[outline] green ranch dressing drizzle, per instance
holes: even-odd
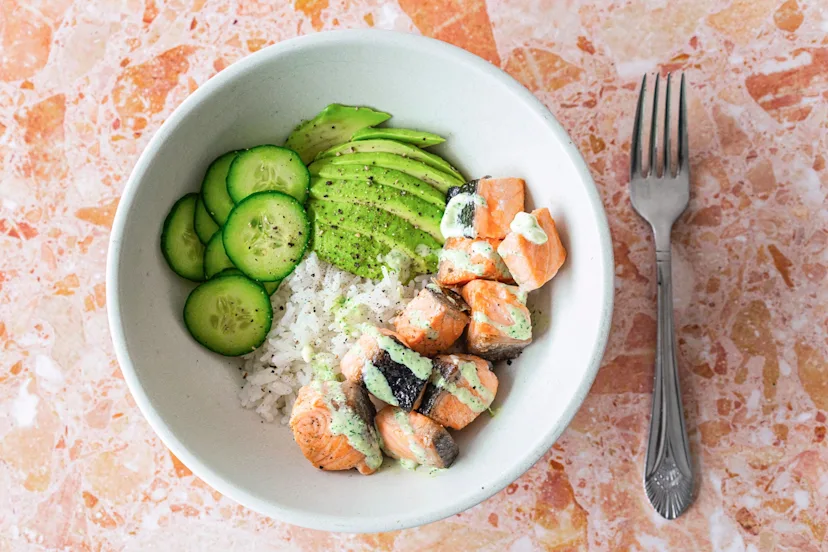
[[[313,372],[314,379],[321,381],[338,381],[334,368],[336,361],[336,357],[329,353],[315,353],[310,362]]]
[[[548,242],[548,237],[544,231],[539,225],[535,216],[524,212],[519,212],[514,218],[510,225],[511,231],[522,236],[527,240],[534,244],[540,245]]]
[[[513,294],[521,303],[525,305],[527,300],[527,292],[522,290],[516,286],[506,286],[507,291]]]
[[[405,365],[419,380],[426,380],[430,377],[432,370],[432,363],[430,359],[426,358],[394,341],[391,337],[381,334],[376,328],[369,326],[362,331],[375,338],[380,348],[387,352],[393,361],[399,364]]]
[[[485,270],[485,265],[472,262],[470,253],[460,250],[442,250],[439,255],[440,262],[444,261],[448,262],[459,270],[464,272],[468,272],[478,276],[482,276]]]
[[[453,197],[447,205],[441,221],[440,229],[444,238],[455,237],[461,237],[476,238],[476,232],[473,225],[466,225],[460,219],[461,213],[469,206],[486,206],[486,200],[478,194],[460,193]]]
[[[473,254],[477,254],[493,262],[499,274],[504,277],[512,277],[509,270],[503,261],[500,255],[496,252],[491,244],[485,241],[477,241],[471,245],[471,251]]]
[[[439,335],[438,331],[431,327],[427,320],[423,318],[419,311],[414,311],[407,316],[413,326],[426,332],[426,338],[430,340],[436,339]]]
[[[431,378],[431,383],[437,387],[450,393],[471,410],[476,413],[484,411],[494,398],[490,391],[483,385],[478,376],[476,366],[473,362],[462,362],[459,366],[462,375],[473,389],[478,393],[483,400],[474,395],[469,389],[458,387],[455,383],[447,381],[439,372],[435,370]]]
[[[441,261],[445,260],[449,262],[459,270],[481,276],[485,273],[486,263],[476,263],[472,261],[472,255],[478,255],[494,263],[496,271],[503,277],[510,277],[511,275],[508,269],[500,256],[494,249],[492,245],[485,241],[476,241],[471,246],[470,253],[460,250],[444,250],[440,252],[439,257]]]
[[[491,320],[488,316],[481,312],[475,312],[473,317],[476,322],[487,323],[499,330],[502,333],[513,339],[524,341],[530,339],[532,335],[531,319],[525,313],[516,307],[509,305],[508,310],[513,323],[508,325],[501,324]]]
[[[417,463],[422,464],[428,463],[428,457],[424,448],[417,442],[413,428],[410,423],[408,413],[401,410],[399,410],[394,413],[394,417],[404,434],[406,435],[408,443],[408,448],[415,457]]]
[[[352,447],[365,456],[365,464],[372,469],[377,469],[382,463],[382,455],[375,430],[361,419],[347,403],[345,395],[339,383],[333,382],[326,382],[314,381],[310,384],[320,393],[331,416],[330,430],[333,435],[344,435]],[[338,404],[339,408],[334,407],[334,401]]]

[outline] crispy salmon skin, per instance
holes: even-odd
[[[434,468],[449,468],[459,454],[459,449],[451,436],[445,428],[418,412],[407,412],[395,407],[389,406],[382,409],[376,416],[376,426],[381,438],[383,451],[390,457]]]
[[[290,418],[290,424],[295,440],[305,457],[317,468],[331,471],[354,469],[365,475],[371,475],[383,462],[374,422],[375,409],[361,383],[329,381],[321,382],[316,381],[299,389]]]
[[[454,355],[442,355],[433,359],[434,371],[425,392],[422,403],[418,411],[444,426],[458,430],[462,429],[476,419],[479,414],[491,406],[498,389],[498,379],[492,371],[490,362],[472,355],[458,354]]]
[[[516,282],[523,291],[537,290],[554,277],[566,259],[566,251],[561,241],[553,218],[547,208],[541,208],[528,213],[519,213],[511,223],[511,231],[499,245],[497,250]]]
[[[434,285],[430,285],[416,296],[394,320],[395,328],[402,339],[412,349],[423,356],[431,356],[448,350],[462,334],[470,319],[466,312],[468,307],[460,296],[453,291]]]
[[[461,292],[472,312],[472,317],[467,333],[467,344],[469,352],[492,361],[504,360],[514,358],[532,341],[532,328],[530,314],[525,304],[526,294],[517,287],[486,280],[475,280],[465,285]]]

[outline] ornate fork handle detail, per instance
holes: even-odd
[[[693,474],[679,388],[674,336],[670,250],[657,251],[658,323],[654,391],[644,480],[646,493],[654,508],[666,519],[674,519],[686,510],[692,501],[693,489]]]

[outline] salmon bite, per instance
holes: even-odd
[[[415,297],[395,320],[395,326],[398,333],[413,350],[425,356],[429,356],[443,352],[449,349],[461,335],[469,322],[468,307],[460,296],[453,291],[430,284]]]
[[[349,380],[364,383],[369,392],[378,399],[407,411],[415,409],[419,406],[427,381],[432,371],[431,360],[420,355],[406,346],[399,335],[387,330],[366,326],[357,344],[346,354],[341,363],[342,374]]]

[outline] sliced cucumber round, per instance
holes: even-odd
[[[206,245],[204,255],[204,275],[207,280],[227,269],[235,269],[235,266],[226,254],[224,248],[221,232],[217,232]]]
[[[261,285],[262,285],[267,292],[269,296],[272,296],[278,289],[281,283],[281,280],[273,282],[256,282]],[[225,275],[234,274],[243,276],[242,272],[236,268],[226,268],[219,273],[218,276]]]
[[[199,196],[197,200],[194,218],[194,229],[196,234],[201,242],[206,245],[214,235],[220,228],[211,217],[205,206],[201,197]]]
[[[194,223],[198,194],[192,193],[181,197],[172,207],[164,222],[161,237],[161,250],[171,269],[180,276],[193,281],[202,281],[204,277],[204,246],[199,239],[194,229]]]
[[[226,274],[214,278],[198,286],[190,293],[184,308],[184,322],[191,335],[201,344],[210,350],[226,356],[239,356],[253,351],[263,343],[271,327],[272,321],[272,308],[268,295],[261,285],[242,275]]]
[[[261,145],[242,152],[232,161],[227,177],[227,189],[232,200],[237,204],[254,193],[265,191],[279,191],[296,198],[300,203],[304,203],[307,196],[310,177],[308,170],[297,153],[289,149],[272,145]]]
[[[201,194],[207,211],[219,226],[223,226],[234,204],[227,191],[226,179],[228,170],[234,158],[238,155],[238,151],[231,151],[214,160],[207,170],[203,181]]]
[[[228,218],[222,233],[224,249],[231,262],[246,275],[261,282],[272,282],[286,278],[301,260],[306,250],[310,235],[308,218],[301,204],[291,196],[280,192],[269,191],[255,193],[245,199],[235,207]]]

